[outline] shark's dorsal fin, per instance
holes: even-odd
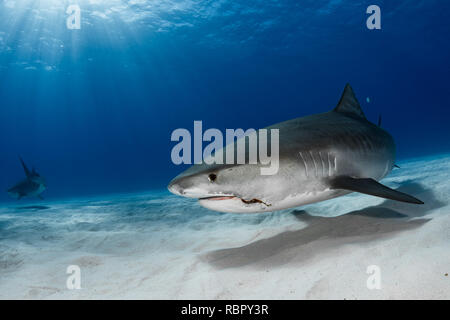
[[[25,164],[22,158],[19,155],[19,158],[24,170],[27,177],[30,177],[31,175],[31,173]]]
[[[351,86],[347,83],[345,87],[342,95],[340,100],[338,104],[333,111],[342,113],[351,114],[359,117],[365,119],[365,116],[355,95]]]

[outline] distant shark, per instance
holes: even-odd
[[[304,205],[337,197],[353,192],[357,192],[403,202],[418,204],[424,204],[419,199],[392,189],[377,182],[387,175],[395,165],[395,145],[392,136],[380,127],[381,123],[375,125],[367,120],[351,87],[348,83],[338,104],[332,111],[294,119],[269,126],[267,129],[279,129],[279,169],[276,175],[260,175],[260,165],[253,164],[215,165],[200,164],[194,165],[171,181],[168,188],[172,193],[191,198],[198,198],[202,206],[217,211],[243,213],[274,211]]]
[[[34,168],[30,171],[25,164],[21,157],[20,160],[26,175],[26,179],[21,181],[14,186],[7,190],[8,194],[12,197],[19,200],[23,197],[31,197],[35,196],[43,200],[41,193],[46,190],[46,184],[45,179],[38,174]]]

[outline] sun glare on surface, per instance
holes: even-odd
[[[2,68],[17,67],[26,70],[57,71],[62,59],[78,59],[80,51],[84,48],[99,46],[108,47],[127,46],[123,42],[132,41],[134,32],[139,25],[131,27],[130,21],[147,18],[148,1],[94,0],[69,1],[65,0],[2,0],[0,4],[0,64]]]

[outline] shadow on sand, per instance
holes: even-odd
[[[430,190],[425,190],[420,184],[406,181],[397,190],[418,196],[426,204],[422,205],[414,205],[387,200],[376,206],[369,207],[336,217],[327,218],[312,216],[302,210],[295,210],[291,213],[298,219],[308,224],[305,228],[295,231],[287,231],[266,239],[259,240],[241,247],[231,248],[212,251],[202,256],[203,260],[220,269],[239,267],[251,265],[255,267],[268,267],[276,265],[282,265],[293,259],[297,261],[304,261],[324,252],[351,243],[360,243],[369,242],[384,237],[391,236],[399,232],[419,228],[431,219],[423,218],[429,211],[443,206],[444,204],[438,201]],[[296,250],[291,254],[282,254],[291,250]],[[268,259],[276,255],[278,259]]]

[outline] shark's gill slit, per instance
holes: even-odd
[[[302,152],[299,152],[301,157],[304,164],[305,170],[305,176],[308,177],[308,168],[307,163],[304,158]]]
[[[328,151],[327,153],[328,169],[328,176],[331,176],[331,168],[330,155]]]
[[[367,152],[366,151],[366,147],[365,138],[363,134],[359,134],[358,136],[360,141],[361,147],[362,154],[363,153]]]
[[[322,167],[322,175],[324,178],[325,174],[325,165],[321,152],[319,152],[319,156],[321,161]]]
[[[317,178],[318,174],[317,169],[317,165],[315,159],[313,155],[313,152],[311,151],[309,152],[313,161],[315,170],[315,175]]]
[[[370,137],[366,136],[368,135],[363,133],[363,138],[365,145],[366,151],[371,151],[372,149],[372,145],[370,139]]]

